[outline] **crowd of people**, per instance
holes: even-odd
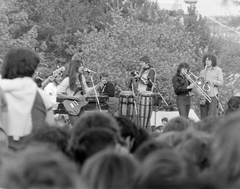
[[[60,188],[93,189],[133,189],[178,188],[186,189],[211,188],[227,188],[232,189],[240,187],[240,170],[238,165],[240,156],[240,119],[239,102],[237,98],[229,98],[229,109],[225,117],[219,120],[214,114],[207,115],[197,122],[192,122],[187,118],[190,99],[188,92],[193,88],[186,75],[190,65],[184,63],[180,64],[176,75],[173,79],[174,88],[177,95],[178,106],[186,106],[180,110],[180,116],[168,120],[166,117],[162,118],[162,125],[157,128],[160,132],[151,132],[145,127],[140,126],[132,119],[114,114],[117,110],[114,95],[114,86],[108,79],[108,73],[101,74],[101,81],[98,85],[91,87],[87,85],[82,61],[73,59],[66,71],[66,76],[62,79],[58,73],[55,77],[50,76],[43,89],[37,85],[33,78],[40,60],[38,56],[34,51],[23,48],[9,50],[2,66],[2,77],[0,84],[0,188]],[[84,110],[84,106],[76,113],[68,112],[72,127],[61,127],[54,118],[54,111],[57,107],[57,98],[81,102],[76,94],[86,97],[88,93],[93,93],[97,91],[112,98],[108,112],[94,111],[88,112]],[[143,68],[140,74],[145,78],[141,82],[140,88],[148,91],[152,90],[155,77],[155,70],[150,66],[148,58],[142,57]],[[218,72],[217,67],[209,71]],[[216,87],[222,83],[215,82]],[[133,79],[141,80],[141,76]],[[99,85],[101,90],[96,90]],[[210,95],[211,99],[217,98]]]

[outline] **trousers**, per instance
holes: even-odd
[[[218,113],[218,108],[217,110],[218,102],[216,97],[211,97],[211,103],[206,100],[206,101],[204,105],[200,105],[200,107],[201,119],[202,119],[209,116],[214,117],[216,117]]]
[[[189,95],[185,96],[187,95],[183,96],[177,96],[177,105],[179,113],[179,115],[184,117],[187,118],[188,118],[189,113],[190,109],[190,97]]]

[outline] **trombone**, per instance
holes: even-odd
[[[208,83],[204,83],[203,78],[198,77],[191,72],[189,70],[188,73],[184,74],[184,75],[189,82],[194,84],[194,86],[200,94],[201,95],[203,96],[205,100],[207,100],[210,104],[211,102],[211,97],[205,92],[210,90],[210,87]],[[196,79],[191,78],[193,77]]]

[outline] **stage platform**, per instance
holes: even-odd
[[[168,119],[169,120],[175,117],[178,117],[179,116],[179,112],[177,111],[156,111],[158,112],[153,111],[152,114],[150,121],[152,127],[153,126],[157,126],[162,125],[162,118],[167,117]],[[189,116],[189,118],[195,121],[196,122],[200,120],[199,117],[198,117],[193,109],[190,109]]]

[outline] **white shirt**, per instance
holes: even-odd
[[[44,90],[49,97],[53,105],[53,109],[56,109],[58,104],[56,101],[57,97],[58,86],[57,86],[52,82],[50,82],[44,89]]]
[[[58,87],[58,92],[61,93],[66,93],[67,95],[71,95],[73,96],[75,91],[72,91],[69,87],[69,77],[66,77],[60,84]],[[82,74],[82,83],[83,83],[86,94],[88,94],[89,95],[92,90],[93,92],[93,87],[88,87],[86,83],[86,79]]]

